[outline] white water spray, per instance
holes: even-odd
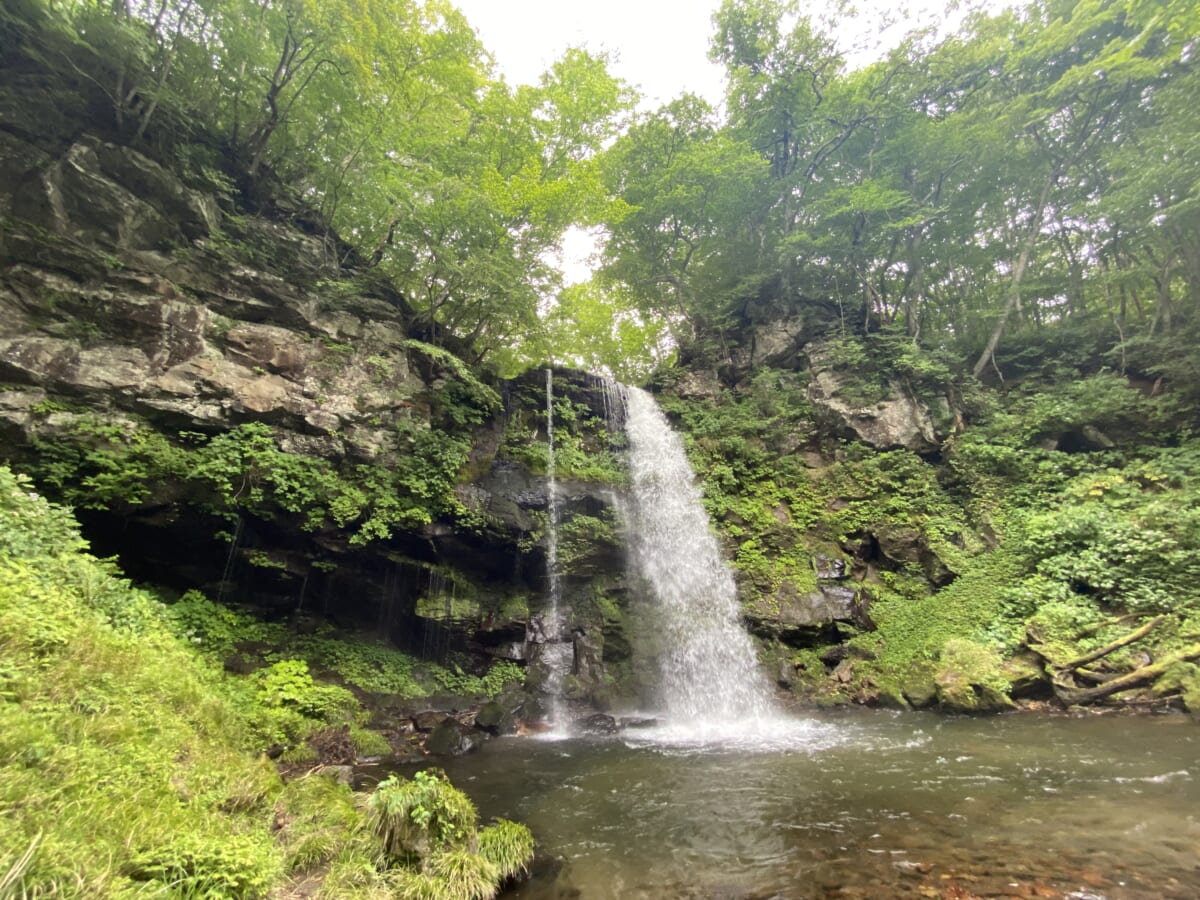
[[[625,427],[629,440],[629,460],[631,479],[630,542],[636,566],[655,594],[661,613],[661,700],[669,727],[682,738],[705,738],[762,731],[766,723],[778,721],[769,685],[759,666],[750,637],[740,622],[736,586],[712,531],[682,443],[651,396],[642,389],[627,387]]]

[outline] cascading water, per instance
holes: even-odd
[[[629,443],[631,498],[627,511],[633,562],[657,599],[661,645],[661,703],[669,726],[700,737],[762,730],[762,724],[778,720],[769,685],[758,664],[750,637],[740,624],[735,584],[713,533],[682,444],[652,397],[643,390],[628,386],[625,397],[625,427]]]

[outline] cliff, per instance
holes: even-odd
[[[341,625],[373,628],[418,655],[468,653],[482,666],[492,657],[523,661],[532,645],[526,631],[545,594],[546,404],[544,373],[504,382],[477,370],[413,325],[405,299],[281,191],[270,201],[255,199],[215,174],[170,168],[80,120],[77,128],[46,132],[12,114],[35,103],[15,79],[6,90],[0,128],[0,432],[5,460],[35,476],[41,488],[76,507],[96,551],[116,555],[134,578],[180,591],[197,588],[226,601],[254,604],[275,616],[315,613]],[[602,702],[606,691],[601,655],[607,628],[618,665],[625,640],[618,610],[624,575],[606,484],[621,476],[611,456],[600,382],[579,373],[558,373],[554,396],[569,414],[560,425],[563,525],[570,546],[565,585],[578,610],[572,624],[582,664],[573,695]]]

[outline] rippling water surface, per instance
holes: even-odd
[[[511,896],[534,898],[710,898],[1067,897],[1078,900],[1200,897],[1200,726],[1183,717],[1042,718],[1029,715],[949,719],[911,713],[859,712],[792,720],[772,734],[705,744],[692,731],[680,737],[635,729],[614,737],[559,740],[509,738],[493,741],[479,753],[442,764],[452,779],[476,801],[485,819],[503,815],[532,827],[543,854],[561,859]]]

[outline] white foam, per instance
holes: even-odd
[[[700,720],[689,722],[667,722],[622,733],[621,740],[629,747],[687,751],[734,750],[744,753],[814,752],[848,742],[854,734],[853,729],[808,719],[779,716],[742,719]]]

